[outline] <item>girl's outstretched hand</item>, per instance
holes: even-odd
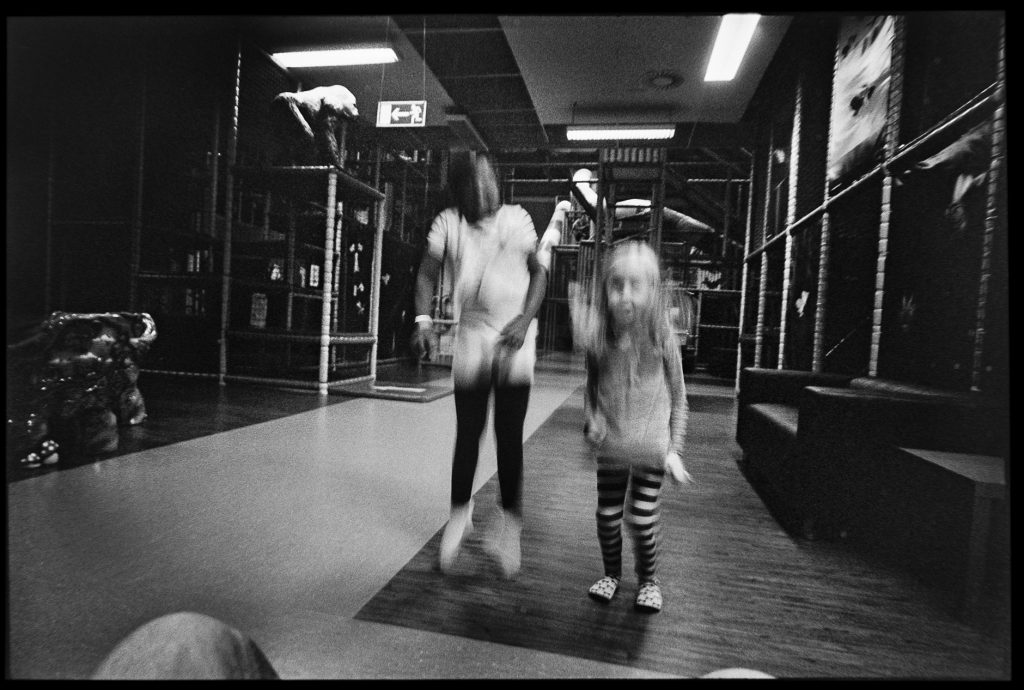
[[[602,412],[595,410],[590,414],[586,424],[585,435],[588,442],[594,447],[600,446],[604,441],[607,434],[607,423]]]
[[[673,480],[679,484],[690,484],[694,482],[693,478],[686,469],[679,455],[675,451],[671,451],[666,455],[665,462],[666,471]]]

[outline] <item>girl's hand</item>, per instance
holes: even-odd
[[[525,341],[527,331],[530,325],[530,319],[527,319],[524,315],[520,314],[514,318],[505,326],[501,332],[498,340],[499,344],[513,351],[519,350]]]
[[[690,484],[694,481],[692,477],[686,469],[679,455],[675,451],[671,451],[666,455],[665,462],[666,471],[673,480],[679,484]]]
[[[587,420],[586,437],[587,441],[593,446],[599,446],[605,439],[607,432],[607,424],[604,415],[599,411],[594,411]]]

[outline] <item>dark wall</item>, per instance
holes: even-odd
[[[52,272],[50,309],[105,311],[128,309],[130,237],[141,182],[145,191],[143,213],[169,215],[183,194],[180,173],[196,139],[208,140],[212,93],[226,90],[225,78],[215,53],[232,42],[222,40],[228,26],[218,19],[18,17],[8,19],[8,172],[7,249],[8,326],[45,317],[46,218],[52,217]],[[140,153],[146,174],[140,177]]]
[[[958,141],[969,129],[991,117],[995,107],[990,104],[903,159],[894,170],[891,215],[883,214],[880,175],[830,206],[831,248],[824,334],[824,370],[859,375],[868,373],[881,223],[888,220],[882,329],[878,366],[879,376],[961,390],[971,388],[982,277],[982,244],[987,232],[992,236],[981,389],[1003,396],[1008,386],[1008,276],[1005,163],[1001,166],[1002,185],[994,198],[994,214],[987,211],[989,186],[982,184],[965,197],[959,223],[948,218],[957,174],[984,172],[993,157],[989,140],[977,148],[979,159],[926,172],[912,170],[914,164]],[[841,14],[799,15],[767,72],[743,120],[755,136],[754,215],[753,249],[777,232],[766,178],[772,152],[779,148],[791,154],[788,134],[799,81],[803,80],[802,122],[797,189],[797,219],[819,206],[825,190],[824,170],[836,30]],[[904,15],[905,46],[898,142],[905,144],[935,127],[998,79],[1001,12],[923,12]],[[821,221],[816,219],[797,232],[792,289],[787,317],[786,366],[809,369],[814,337],[806,320],[814,318]],[[745,331],[754,330],[761,261],[750,262]],[[765,366],[775,366],[777,295],[766,310]],[[768,291],[781,289],[781,238],[769,254]],[[795,304],[804,286],[811,287],[803,324],[797,323]],[[772,160],[773,190],[789,169]]]

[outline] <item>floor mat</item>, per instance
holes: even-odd
[[[375,381],[365,381],[331,388],[332,393],[354,397],[363,397],[414,402],[428,402],[453,394],[450,369],[431,365],[417,365],[407,362],[402,362],[380,368]]]
[[[666,486],[662,493],[662,526],[658,565],[665,605],[660,614],[642,614],[632,608],[637,586],[629,537],[624,532],[623,581],[611,604],[592,602],[586,591],[603,573],[595,526],[596,482],[582,436],[582,391],[580,387],[525,443],[523,565],[518,578],[506,582],[482,544],[494,516],[498,480],[494,476],[476,493],[475,528],[447,577],[436,568],[440,531],[357,613],[356,618],[607,662],[689,677],[731,667],[756,669],[777,677],[835,677],[1002,678],[1007,648],[950,618],[929,591],[905,575],[875,567],[840,545],[795,543],[774,521],[736,467],[734,401],[724,396],[692,396],[686,462],[697,483],[690,487]]]
[[[451,383],[437,384],[412,385],[404,382],[376,381],[367,381],[331,388],[332,392],[347,396],[375,398],[413,402],[429,402],[454,393]]]

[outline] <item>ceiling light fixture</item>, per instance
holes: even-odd
[[[567,139],[571,141],[627,140],[636,139],[648,140],[661,139],[672,139],[675,135],[675,125],[659,125],[649,126],[639,125],[590,127],[569,125],[566,131]]]
[[[647,88],[655,90],[669,90],[679,87],[683,82],[683,78],[678,74],[672,71],[666,70],[646,72],[642,78],[642,84]]]
[[[340,49],[281,52],[272,54],[273,59],[286,68],[305,67],[346,66],[392,63],[398,61],[398,56],[392,48],[348,48]]]
[[[728,81],[733,79],[745,54],[757,24],[760,18],[759,14],[727,14],[722,17],[710,61],[704,79],[706,81]]]

